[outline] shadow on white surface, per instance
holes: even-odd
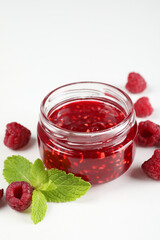
[[[0,209],[1,209],[7,206],[7,202],[5,200],[4,195],[0,202]]]
[[[24,151],[25,151],[30,149],[35,146],[35,145],[37,141],[37,139],[35,137],[31,137],[31,138],[28,143],[28,144],[19,150]],[[17,152],[19,151],[18,149]]]
[[[130,173],[130,177],[136,179],[137,180],[148,181],[152,180],[150,178],[146,176],[142,169],[139,167],[134,167]]]
[[[30,207],[23,211],[23,214],[31,214],[31,205]]]

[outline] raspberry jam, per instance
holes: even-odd
[[[55,110],[50,114],[48,116],[49,120],[55,124],[57,126],[68,130],[80,132],[93,132],[107,129],[116,125],[122,121],[125,117],[124,113],[117,108],[113,106],[106,102],[97,101],[85,100],[78,101],[80,100],[76,101],[75,101],[67,103]]]
[[[132,102],[128,96],[120,90],[107,84],[91,82],[83,82],[66,85],[55,90],[46,96],[42,103],[40,117],[38,125],[38,141],[41,156],[47,168],[57,168],[74,174],[81,177],[85,180],[89,181],[91,184],[95,184],[107,182],[116,178],[123,174],[129,167],[133,161],[135,150],[135,139],[137,128],[135,120],[135,115]]]

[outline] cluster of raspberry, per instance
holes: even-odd
[[[157,146],[156,147],[160,146],[160,126],[157,124],[149,120],[145,120],[147,121],[141,121],[138,126],[137,145],[145,147]],[[148,160],[143,163],[141,167],[146,174],[153,179],[158,180],[160,180],[160,149],[156,149],[158,150],[155,150],[153,156]],[[140,74],[134,72],[130,72],[128,76],[128,81],[125,87],[129,92],[134,93],[139,93],[143,92],[146,88],[147,84],[145,80]],[[147,117],[151,115],[153,111],[153,109],[148,97],[141,97],[135,102],[134,106],[137,118],[138,117]]]

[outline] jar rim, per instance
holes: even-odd
[[[117,134],[117,132],[121,132],[124,130],[124,126],[127,126],[127,124],[130,120],[131,119],[134,112],[134,108],[133,103],[131,99],[128,95],[127,93],[126,93],[122,90],[112,85],[106,83],[94,81],[81,81],[79,82],[75,82],[63,85],[53,90],[49,93],[46,96],[43,100],[40,107],[40,111],[42,115],[42,117],[46,124],[51,128],[58,134],[62,134],[62,132],[65,136],[68,135],[75,135],[78,137],[85,137],[89,138],[94,136],[95,137],[101,136],[107,134],[114,136],[115,131],[115,129]],[[129,107],[128,113],[126,113],[126,115],[124,119],[121,122],[114,126],[103,130],[92,132],[82,132],[74,131],[66,129],[59,127],[48,119],[48,116],[46,116],[45,111],[45,104],[49,97],[54,93],[59,90],[63,89],[67,87],[78,85],[79,84],[97,84],[102,86],[107,87],[113,90],[117,91],[125,97],[128,103]]]

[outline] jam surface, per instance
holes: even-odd
[[[69,130],[79,132],[93,132],[107,129],[112,127],[116,125],[122,121],[125,117],[124,113],[114,106],[104,103],[106,102],[99,101],[84,100],[80,101],[76,101],[68,103],[60,107],[54,111],[48,116],[49,120],[55,124],[56,126]]]
[[[99,145],[90,144],[90,148],[84,144],[83,146],[76,146],[64,140],[58,140],[47,133],[42,125],[39,121],[38,126],[38,140],[41,157],[45,165],[48,169],[55,168],[65,171],[68,173],[70,172],[93,184],[98,184],[110,181],[122,175],[129,167],[133,161],[135,150],[135,138],[137,127],[136,123],[132,125],[123,137],[121,142],[117,142],[110,146],[106,146],[107,139],[102,138]],[[51,110],[48,114],[48,120],[50,121],[60,128],[78,132],[84,132],[86,133],[104,130],[115,126],[125,119],[126,114],[124,110],[119,106],[110,102],[108,102],[91,99],[92,100],[78,100],[67,102]]]

